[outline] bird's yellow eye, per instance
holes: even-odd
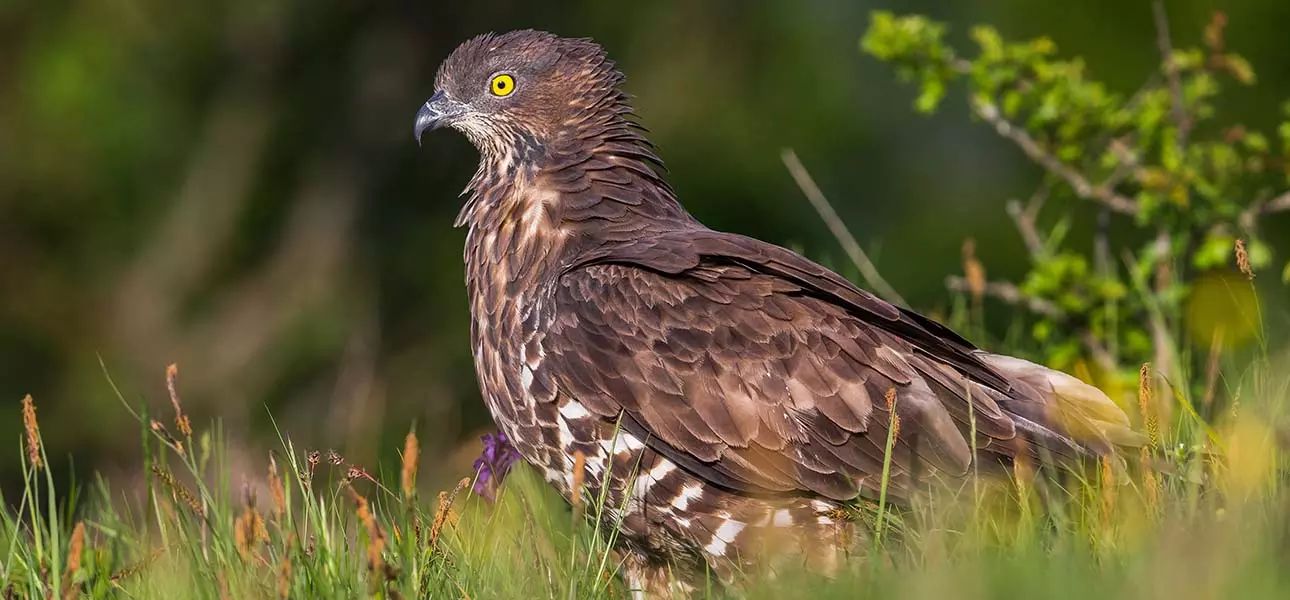
[[[504,97],[510,95],[515,90],[515,83],[514,79],[511,75],[503,74],[499,74],[494,77],[491,82],[490,87],[492,94],[499,97]]]

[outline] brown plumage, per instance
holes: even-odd
[[[1022,454],[1035,460],[1074,459],[1135,440],[1124,413],[1098,391],[1069,376],[1017,359],[985,353],[944,326],[878,298],[802,256],[756,239],[707,229],[680,206],[619,85],[623,77],[594,42],[523,31],[477,37],[461,45],[440,67],[434,95],[417,114],[415,133],[446,125],[464,132],[481,152],[481,161],[456,224],[469,227],[465,255],[475,360],[483,397],[501,429],[567,498],[577,482],[593,503],[607,485],[604,521],[617,537],[633,587],[658,595],[700,587],[705,566],[725,582],[740,572],[786,556],[828,570],[849,525],[835,518],[839,508],[879,488],[890,414],[885,396],[894,389],[900,426],[893,453],[889,496],[904,499],[924,473],[960,478],[970,471],[974,445],[982,460],[1006,465]],[[573,474],[575,453],[585,456],[583,473]]]

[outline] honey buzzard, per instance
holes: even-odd
[[[415,116],[415,135],[444,126],[463,132],[478,149],[482,158],[455,224],[468,227],[465,255],[473,353],[482,395],[500,429],[566,498],[577,492],[592,504],[605,492],[602,530],[614,532],[630,584],[641,593],[664,595],[701,586],[705,570],[728,582],[736,573],[786,555],[827,570],[839,549],[840,509],[878,491],[893,406],[900,425],[890,461],[889,497],[904,500],[927,473],[950,479],[968,475],[974,455],[986,465],[1006,465],[1019,457],[1061,461],[1099,454],[1133,438],[1125,413],[1099,391],[1070,376],[1022,360],[988,353],[931,319],[881,300],[797,253],[759,240],[705,228],[681,206],[620,85],[624,78],[595,42],[528,30],[479,36],[460,45],[438,69],[434,93]]]

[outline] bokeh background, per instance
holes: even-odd
[[[1025,252],[1002,208],[1006,199],[1029,194],[1040,174],[1016,149],[970,118],[959,100],[931,119],[911,111],[912,90],[898,83],[890,67],[860,53],[858,43],[872,9],[918,12],[955,24],[954,38],[963,45],[969,25],[989,22],[1013,39],[1049,34],[1065,54],[1086,56],[1092,75],[1129,94],[1158,64],[1150,6],[1144,1],[923,0],[915,1],[796,0],[715,2],[244,0],[5,0],[0,4],[0,408],[0,440],[19,440],[18,400],[32,393],[55,468],[126,475],[137,468],[139,430],[108,385],[100,360],[129,401],[170,417],[163,376],[167,363],[178,363],[185,407],[199,423],[219,419],[239,462],[257,473],[281,432],[304,448],[335,448],[360,465],[389,461],[414,423],[433,469],[459,477],[469,468],[478,434],[491,428],[473,377],[461,257],[464,232],[450,227],[478,155],[461,136],[436,132],[419,149],[411,134],[414,111],[430,95],[436,66],[458,42],[484,31],[530,27],[598,39],[618,62],[684,203],[709,225],[797,247],[818,260],[842,255],[779,161],[780,149],[793,147],[889,281],[916,307],[934,311],[950,302],[943,278],[961,270],[960,245],[970,236],[993,279],[1024,272]],[[1214,9],[1228,13],[1228,46],[1246,56],[1260,74],[1258,86],[1227,93],[1222,109],[1252,127],[1272,128],[1290,91],[1285,42],[1290,4],[1282,0],[1170,0],[1168,6],[1177,46],[1194,45]],[[0,455],[0,486],[16,480],[17,445]],[[1264,229],[1273,246],[1288,238],[1286,216]],[[1264,301],[1285,303],[1284,289],[1271,276]],[[1073,241],[1091,225],[1077,220]]]

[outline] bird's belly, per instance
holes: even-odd
[[[602,532],[615,532],[619,546],[652,562],[689,565],[701,573],[704,565],[723,580],[757,565],[770,555],[816,556],[831,554],[842,546],[840,537],[849,537],[850,524],[835,519],[837,505],[812,498],[761,498],[728,491],[710,484],[646,446],[644,441],[584,407],[579,401],[559,393],[553,398],[535,398],[523,373],[527,359],[520,348],[476,346],[476,361],[485,401],[500,429],[510,438],[525,461],[533,465],[566,500],[579,503],[588,518],[600,520]]]
[[[571,503],[576,496],[588,518],[599,520],[602,532],[616,531],[619,544],[651,560],[704,567],[726,581],[735,574],[789,556],[815,561],[828,560],[851,539],[851,524],[837,518],[839,505],[812,498],[763,498],[736,493],[710,484],[645,445],[640,438],[593,414],[575,400],[561,398],[552,410],[537,409],[544,447],[553,450],[534,463],[554,487]]]

